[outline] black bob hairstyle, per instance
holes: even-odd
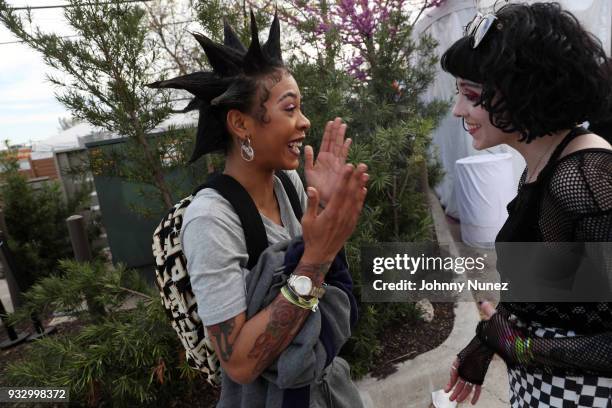
[[[491,124],[506,132],[521,132],[520,141],[530,142],[538,137],[565,129],[569,129],[585,121],[597,122],[606,118],[610,112],[612,92],[610,64],[599,40],[585,30],[570,12],[562,10],[558,3],[536,3],[531,5],[523,4],[507,4],[495,13],[496,19],[477,48],[473,48],[473,39],[469,34],[455,42],[441,57],[442,68],[454,76],[482,84],[483,90],[478,104],[482,105],[489,113]]]
[[[263,104],[270,96],[264,80],[268,78],[278,82],[283,72],[288,70],[283,65],[280,43],[280,28],[278,16],[274,16],[266,44],[260,45],[257,26],[253,12],[251,10],[251,43],[248,50],[241,42],[239,38],[228,22],[224,20],[224,44],[218,44],[202,34],[194,33],[196,39],[202,47],[213,70],[212,72],[196,72],[167,80],[157,81],[147,86],[154,88],[172,88],[186,90],[196,96],[182,112],[199,109],[199,119],[195,147],[189,162],[193,162],[206,153],[222,150],[227,153],[231,139],[226,126],[227,112],[233,108],[245,113],[255,114],[260,121],[265,122],[266,109]]]

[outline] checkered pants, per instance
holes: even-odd
[[[612,378],[593,376],[563,377],[537,372],[532,369],[520,366],[508,369],[510,389],[510,403],[512,408],[612,408]],[[528,328],[532,336],[547,338],[575,336],[573,332],[559,329],[545,328],[538,326],[532,326]]]

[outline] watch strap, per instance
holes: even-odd
[[[312,296],[316,298],[322,298],[325,293],[325,288],[323,287],[319,287],[313,286],[313,287],[310,293],[310,296]]]
[[[324,295],[325,291],[324,287],[317,287],[312,283],[312,279],[308,277],[303,275],[299,275],[291,274],[288,279],[287,283],[292,292],[298,297],[301,297],[294,288],[294,281],[301,277],[305,277],[311,281],[311,288],[310,292],[306,295],[311,297],[320,298]]]

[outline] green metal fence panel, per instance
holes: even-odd
[[[132,268],[146,268],[154,264],[151,247],[152,241],[152,235],[166,209],[159,201],[146,198],[155,195],[156,189],[152,186],[127,180],[123,177],[111,174],[98,174],[94,171],[93,176],[101,213],[102,222],[107,234],[107,238],[112,255],[113,263],[123,263]],[[95,156],[104,153],[109,153],[114,148],[116,152],[126,148],[127,139],[117,139],[93,142],[86,144],[93,164]],[[184,188],[188,191],[197,183],[191,178],[187,168],[173,170],[171,174],[166,176],[171,183],[181,179]],[[142,216],[142,209],[150,213],[148,216]],[[141,209],[136,211],[135,206]],[[174,197],[178,199],[183,197]]]

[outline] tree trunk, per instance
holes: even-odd
[[[161,169],[161,162],[160,158],[153,155],[149,144],[134,111],[130,111],[130,118],[136,131],[135,134],[136,141],[142,146],[146,160],[151,166],[154,181],[156,186],[160,192],[164,203],[168,209],[175,204]]]
[[[174,204],[174,202],[168,186],[165,180],[165,178],[161,170],[161,165],[160,158],[153,155],[149,144],[141,129],[138,129],[136,136],[137,141],[143,148],[143,153],[147,161],[151,164],[153,172],[153,178],[158,189],[167,208],[171,208]],[[137,121],[134,117],[132,121],[137,122]]]
[[[420,192],[425,194],[427,193],[429,188],[428,173],[427,161],[423,159],[424,160],[419,160],[418,166],[419,172],[419,183],[418,187]]]
[[[325,65],[327,69],[333,69],[334,63],[334,52],[332,40],[328,31],[326,31],[324,38],[325,46],[325,50],[326,58]],[[323,22],[327,27],[330,27],[329,8],[326,0],[320,0],[320,5]]]

